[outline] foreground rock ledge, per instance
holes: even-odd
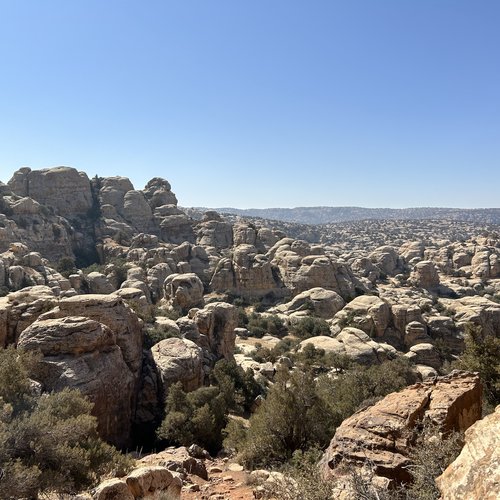
[[[482,389],[478,374],[454,371],[449,375],[428,382],[412,385],[397,393],[392,393],[371,407],[359,411],[344,421],[337,430],[320,463],[323,474],[327,477],[344,475],[346,469],[362,466],[368,464],[373,466],[375,475],[388,481],[405,482],[412,479],[406,467],[410,464],[408,452],[414,438],[412,431],[425,419],[439,425],[444,432],[455,430],[464,431],[481,417],[481,403]]]

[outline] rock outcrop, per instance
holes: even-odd
[[[18,344],[19,348],[41,352],[43,357],[32,376],[41,383],[44,391],[59,391],[67,387],[78,389],[94,403],[92,413],[97,417],[99,434],[108,441],[120,447],[127,445],[129,441],[134,397],[134,377],[124,360],[121,349],[117,344],[114,332],[100,322],[83,317],[68,316],[63,318],[53,319],[39,319],[25,329],[21,334]]]
[[[495,412],[478,421],[465,431],[465,444],[460,454],[455,461],[450,464],[443,474],[436,479],[441,495],[442,500],[469,500],[473,499],[494,500],[500,498],[500,405]]]
[[[53,207],[59,215],[73,217],[77,215],[86,215],[93,203],[90,181],[86,174],[70,167],[58,167],[40,170],[35,170],[25,167],[15,172],[8,185],[15,194],[24,197],[30,197],[43,205]]]
[[[204,381],[203,364],[203,350],[193,342],[187,339],[171,338],[161,341],[152,347],[151,351],[161,384],[161,391],[164,399],[167,396],[169,387],[176,382],[181,382],[185,391],[192,391],[202,386]]]
[[[465,372],[454,372],[449,375],[435,380],[410,386],[397,393],[392,393],[372,406],[357,412],[342,422],[335,434],[321,461],[322,472],[327,476],[342,475],[345,466],[355,467],[368,463],[373,466],[375,475],[392,481],[403,482],[410,480],[408,449],[415,437],[414,432],[423,421],[428,420],[440,426],[443,432],[454,430],[464,431],[481,417],[481,384],[477,375]]]

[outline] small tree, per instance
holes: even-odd
[[[469,322],[465,327],[465,349],[456,364],[457,368],[478,372],[484,385],[484,391],[486,399],[492,410],[496,405],[500,404],[500,338],[490,335],[484,334],[481,328]]]

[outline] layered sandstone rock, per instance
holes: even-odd
[[[121,349],[117,344],[114,332],[100,322],[83,317],[69,316],[63,318],[51,319],[38,319],[21,333],[18,344],[19,348],[27,350],[41,351],[43,357],[32,376],[42,384],[43,391],[59,391],[67,387],[76,388],[89,398],[94,404],[92,412],[97,418],[99,435],[108,441],[118,446],[126,446],[129,440],[134,394],[134,377],[124,360]]]
[[[392,393],[372,406],[357,412],[343,422],[337,430],[321,461],[322,472],[327,476],[344,475],[344,467],[357,467],[368,463],[373,466],[375,475],[397,481],[410,481],[408,450],[414,439],[414,431],[424,420],[428,420],[440,426],[444,432],[452,430],[465,430],[481,417],[481,384],[477,375],[465,372],[454,372],[449,375],[435,380],[410,386],[397,393]]]
[[[436,288],[440,283],[439,276],[437,272],[436,268],[433,262],[429,261],[422,261],[415,265],[410,276],[410,280],[415,286],[423,288],[428,289]]]
[[[378,297],[369,295],[366,295],[357,297],[347,304],[340,312],[335,315],[335,323],[341,327],[346,325],[358,328],[362,330],[371,337],[382,337],[391,321],[391,311],[388,303]]]
[[[478,421],[465,431],[465,444],[460,454],[455,461],[450,464],[443,474],[437,478],[436,482],[441,493],[442,500],[468,500],[472,499],[495,500],[500,498],[500,405],[495,412]]]
[[[303,349],[305,345],[311,344],[317,349],[322,349],[326,352],[332,352],[336,354],[347,356],[357,363],[366,364],[380,363],[394,357],[396,352],[394,348],[386,344],[380,344],[374,341],[364,332],[356,328],[349,327],[344,329],[334,338],[326,336],[318,336],[307,339],[300,342],[300,348]]]
[[[165,298],[169,305],[182,311],[187,312],[191,308],[203,305],[203,297],[204,289],[203,284],[197,274],[191,273],[180,274],[176,273],[168,276],[164,282]]]
[[[297,295],[289,302],[275,308],[276,312],[297,316],[308,315],[313,314],[318,317],[326,319],[330,319],[345,306],[345,302],[340,295],[332,290],[327,290],[321,287],[317,287],[301,293]]]

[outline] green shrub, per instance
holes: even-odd
[[[398,390],[417,381],[417,377],[410,363],[404,358],[384,362],[380,365],[375,365],[368,367],[354,365],[343,373],[338,373],[335,378],[325,374],[318,379],[318,392],[327,406],[331,419],[332,426],[331,430],[332,436],[336,427],[345,419],[354,413],[364,402],[371,403],[390,393]]]
[[[310,316],[308,316],[291,325],[289,329],[290,333],[291,334],[298,337],[302,339],[306,339],[312,337],[323,335],[329,336],[331,335],[330,328],[327,322],[323,319]]]
[[[157,431],[158,437],[176,445],[188,446],[195,443],[205,448],[212,453],[218,452],[222,444],[222,430],[227,423],[227,416],[228,410],[223,396],[217,387],[203,387],[187,394],[182,390],[182,384],[178,382],[170,387],[166,402],[165,411],[166,415]]]
[[[0,481],[0,497],[7,499],[38,496],[39,492],[52,491],[71,493],[96,484],[101,477],[114,471],[125,471],[130,465],[129,460],[115,449],[101,440],[97,433],[97,420],[89,414],[93,405],[76,390],[65,389],[60,392],[38,396],[33,393],[28,376],[30,365],[37,360],[35,356],[8,348],[0,352],[0,466],[4,474]]]
[[[248,330],[251,337],[261,338],[267,334],[280,337],[287,333],[284,323],[277,315],[268,315],[264,316],[253,312],[248,318],[248,320],[245,326]]]
[[[284,369],[277,372],[275,384],[271,388],[264,402],[250,418],[248,430],[244,431],[238,424],[232,423],[226,430],[227,437],[225,441],[226,445],[235,447],[239,454],[239,458],[247,467],[267,467],[281,464],[290,459],[296,450],[305,451],[314,446],[325,446],[331,437],[329,430],[327,409],[316,391],[316,385],[312,376],[300,371],[296,371],[291,374]]]
[[[77,271],[74,260],[70,257],[62,257],[58,262],[57,261],[56,270],[62,275],[67,278],[72,274],[77,272]]]
[[[143,344],[144,348],[149,349],[161,341],[170,338],[181,337],[181,334],[179,332],[175,332],[171,330],[167,330],[159,326],[155,326],[150,328],[146,328],[144,331],[144,337]]]
[[[484,392],[486,400],[492,411],[500,402],[500,338],[495,336],[486,334],[476,325],[470,323],[465,326],[465,349],[455,364],[455,367],[466,370],[478,372],[484,385]]]
[[[442,474],[449,464],[454,461],[459,454],[463,446],[463,437],[459,432],[454,432],[444,437],[438,427],[427,422],[422,429],[418,429],[418,433],[416,441],[410,452],[410,457],[412,464],[409,468],[413,478],[413,482],[405,488],[407,496],[413,500],[438,500],[441,496],[439,491],[435,482],[435,478]]]

